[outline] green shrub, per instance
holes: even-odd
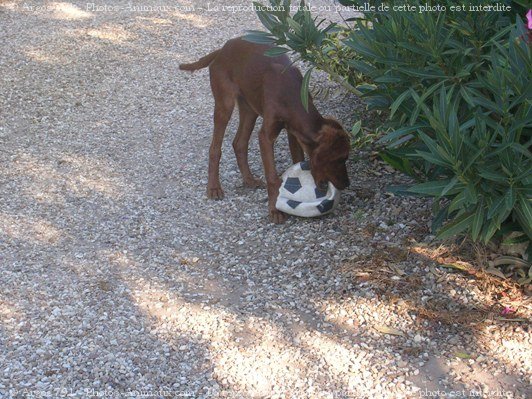
[[[384,147],[380,155],[387,162],[421,182],[410,187],[396,188],[398,192],[436,197],[434,227],[441,238],[466,233],[474,240],[488,241],[496,234],[517,231],[518,240],[530,240],[532,236],[532,167],[530,150],[532,126],[532,84],[530,78],[532,67],[531,51],[523,21],[520,16],[525,15],[524,2],[491,2],[512,5],[512,10],[504,12],[450,12],[450,6],[458,4],[453,1],[438,1],[447,7],[447,12],[394,12],[391,7],[404,1],[368,2],[377,7],[383,2],[390,7],[390,11],[367,13],[361,18],[350,19],[342,26],[317,21],[306,8],[302,7],[292,16],[289,11],[290,1],[270,0],[278,11],[258,10],[258,16],[269,32],[249,32],[248,40],[278,45],[269,52],[273,55],[292,50],[303,60],[313,64],[303,79],[306,84],[313,66],[324,70],[348,89],[364,98],[369,108],[387,111],[389,116],[382,129],[385,133],[380,142]],[[368,1],[340,0],[343,5],[362,5]],[[411,6],[435,2],[409,1]],[[479,2],[462,1],[466,8]],[[303,99],[308,89],[306,85],[302,89]]]

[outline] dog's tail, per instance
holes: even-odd
[[[184,64],[180,64],[178,69],[183,70],[194,71],[199,69],[206,68],[215,58],[218,54],[220,50],[216,50],[211,53],[201,58],[197,61],[192,63]]]

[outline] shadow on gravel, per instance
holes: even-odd
[[[516,392],[527,393],[527,387],[518,375],[498,375],[496,381],[482,369],[482,360],[471,364],[468,359],[495,358],[502,365],[512,366],[510,359],[499,357],[485,346],[491,330],[484,322],[490,310],[483,308],[482,304],[466,305],[445,294],[449,287],[435,295],[426,291],[414,272],[397,280],[400,287],[392,287],[388,293],[381,284],[364,282],[358,286],[365,292],[359,293],[357,288],[344,289],[335,284],[333,288],[344,292],[325,295],[320,292],[303,294],[306,298],[324,300],[329,304],[359,303],[367,300],[387,312],[394,313],[386,324],[393,327],[396,322],[404,327],[404,336],[380,335],[374,329],[382,323],[363,317],[353,317],[352,321],[329,318],[327,309],[309,307],[303,311],[294,309],[287,303],[293,298],[278,298],[288,306],[269,306],[266,298],[244,298],[248,290],[243,292],[232,284],[218,280],[197,282],[191,270],[192,279],[178,287],[169,287],[167,279],[161,279],[159,273],[147,275],[145,280],[158,287],[157,291],[174,298],[162,303],[147,289],[143,301],[151,304],[144,308],[146,318],[156,325],[168,321],[176,321],[187,334],[201,334],[200,343],[217,355],[210,366],[222,391],[243,393],[244,397],[269,394],[267,382],[271,376],[283,374],[284,386],[297,386],[298,378],[315,378],[314,384],[322,388],[322,393],[370,395],[372,391],[364,391],[363,383],[373,383],[375,378],[400,384],[411,381],[421,388],[425,396],[435,393],[465,392],[472,397],[498,392],[505,395]],[[178,273],[170,267],[164,272],[175,274],[177,281],[183,281],[182,273],[188,275],[190,268],[201,268],[202,264],[182,265],[182,271]],[[318,364],[320,371],[302,375],[296,370]],[[255,311],[246,310],[245,300],[265,303]],[[417,264],[434,263],[430,260],[415,257]],[[401,301],[406,303],[398,309],[392,306]],[[222,327],[213,320],[225,320]],[[442,272],[438,277],[443,281],[447,278]],[[302,363],[290,361],[292,355]],[[375,363],[374,357],[381,360],[383,364]],[[456,315],[456,324],[449,315]],[[369,368],[376,368],[372,374],[368,373]],[[414,374],[410,373],[412,368],[419,370]],[[142,275],[142,269],[133,273]],[[471,317],[471,324],[464,320]],[[323,387],[335,387],[328,390]]]

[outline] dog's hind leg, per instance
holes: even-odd
[[[238,166],[242,176],[244,187],[254,188],[263,187],[264,183],[258,178],[257,178],[251,173],[248,161],[249,140],[254,128],[258,115],[249,105],[244,98],[238,97],[237,101],[239,110],[239,124],[237,132],[233,142],[233,146]]]
[[[230,79],[225,74],[219,73],[211,67],[210,75],[211,85],[215,103],[214,116],[214,128],[212,140],[209,152],[209,159],[207,195],[211,199],[222,199],[224,195],[219,178],[219,165],[221,156],[223,140],[227,125],[230,119],[235,105],[236,91],[232,86]]]

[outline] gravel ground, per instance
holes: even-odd
[[[225,143],[220,174],[227,198],[215,203],[204,198],[213,106],[206,70],[193,74],[179,72],[177,63],[194,60],[248,29],[261,28],[253,12],[222,10],[223,4],[248,5],[243,1],[212,0],[204,9],[184,10],[196,2],[178,1],[137,3],[145,9],[128,9],[129,2],[110,0],[90,6],[85,2],[0,1],[0,297],[0,398],[71,397],[396,398],[437,397],[529,397],[531,346],[528,309],[520,309],[521,319],[506,321],[493,315],[482,317],[482,310],[496,302],[470,274],[444,272],[431,254],[436,250],[428,230],[430,202],[387,194],[385,187],[405,180],[366,153],[360,153],[349,165],[352,184],[333,216],[309,220],[291,218],[283,226],[268,223],[265,190],[250,191],[242,187],[229,137]],[[359,115],[372,122],[355,97],[332,95],[317,102],[324,114],[337,116],[347,127]],[[276,148],[279,171],[290,165],[285,137]],[[252,169],[260,175],[262,170],[256,137],[249,152]],[[314,84],[336,86],[317,73]],[[228,132],[236,130],[234,117]],[[338,19],[332,11],[321,13]],[[470,320],[458,322],[458,314]]]

